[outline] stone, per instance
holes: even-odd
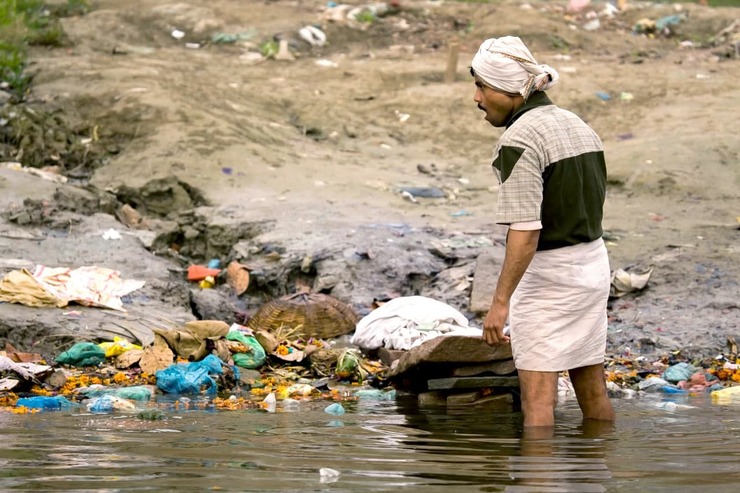
[[[506,394],[492,395],[484,397],[473,402],[472,404],[477,409],[484,409],[489,412],[513,412],[515,407],[513,395],[509,393]]]
[[[393,363],[402,357],[407,351],[390,349],[382,347],[377,350],[378,357],[382,363],[389,367],[391,367]]]
[[[62,387],[66,384],[68,377],[67,372],[63,369],[56,369],[50,376],[46,378],[44,382],[50,386],[54,389],[58,389]]]
[[[515,376],[504,377],[500,376],[489,376],[485,377],[442,378],[428,380],[428,390],[468,389],[479,388],[510,388],[519,387],[519,379]]]
[[[480,314],[485,313],[489,310],[498,279],[500,268],[503,263],[505,253],[505,249],[497,247],[487,249],[477,257],[470,298],[469,311]]]
[[[230,323],[234,321],[238,308],[231,300],[231,295],[223,292],[219,289],[203,289],[195,287],[190,289],[191,302],[194,312],[199,319],[206,320],[220,320]]]
[[[241,383],[245,384],[250,385],[261,378],[261,375],[259,371],[250,369],[239,368],[239,379]]]
[[[388,377],[393,378],[421,365],[431,363],[460,363],[464,364],[489,362],[508,359],[512,359],[511,347],[508,343],[494,346],[489,345],[479,337],[457,336],[447,336],[445,337],[437,337],[409,350],[394,363]]]
[[[447,402],[445,395],[441,392],[425,392],[419,394],[417,398],[419,406],[423,407],[428,406],[446,406]]]
[[[517,371],[512,358],[508,360],[505,360],[466,366],[461,366],[453,369],[451,376],[454,377],[466,377],[482,375],[489,373],[501,376],[513,374]]]
[[[468,392],[456,394],[452,394],[447,397],[446,402],[448,406],[468,404],[472,403],[476,401],[481,398],[480,392],[476,391],[472,392]]]

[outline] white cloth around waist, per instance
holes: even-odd
[[[610,285],[610,271],[608,255],[603,240],[599,239],[592,242],[551,250],[537,252],[512,296],[509,316],[512,350],[517,369],[533,371],[560,371],[603,363],[606,348],[607,312],[606,306]]]

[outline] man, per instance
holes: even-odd
[[[494,149],[493,166],[500,182],[496,222],[508,226],[505,258],[491,305],[483,324],[483,338],[488,344],[511,343],[520,382],[524,426],[553,426],[559,373],[568,370],[584,418],[613,421],[614,413],[606,391],[603,363],[605,354],[607,321],[606,306],[610,283],[610,269],[601,226],[606,185],[606,170],[602,143],[594,131],[577,116],[554,105],[544,92],[559,80],[558,73],[550,67],[538,64],[520,38],[509,36],[484,40],[473,60],[471,70],[476,86],[474,100],[492,126],[506,128]],[[508,319],[511,337],[503,333]]]

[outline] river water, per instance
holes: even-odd
[[[303,402],[295,411],[195,411],[165,412],[163,421],[143,421],[132,415],[95,415],[71,412],[42,413],[30,415],[0,414],[0,491],[78,491],[111,492],[140,491],[358,492],[415,491],[448,493],[452,491],[509,492],[740,492],[740,404],[717,405],[705,396],[668,401],[655,397],[613,401],[619,418],[615,427],[583,425],[575,401],[560,404],[555,431],[547,434],[522,434],[520,414],[494,414],[473,410],[418,409],[412,399],[401,396],[395,401],[361,401],[345,404],[347,413],[338,417],[324,412],[327,402]],[[339,477],[321,477],[321,468],[335,469]]]

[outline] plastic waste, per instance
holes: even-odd
[[[671,401],[666,401],[658,403],[657,407],[664,410],[669,411],[684,410],[689,409],[693,409],[696,407],[683,404],[681,404]]]
[[[291,398],[287,398],[282,401],[282,403],[283,409],[288,410],[297,410],[300,406],[300,401]]]
[[[661,377],[671,383],[676,383],[681,381],[688,380],[697,372],[697,368],[690,364],[685,362],[680,362],[666,369]]]
[[[341,415],[345,414],[345,410],[341,404],[337,403],[333,403],[325,408],[324,411],[329,414],[336,415]]]
[[[354,395],[360,399],[388,401],[396,399],[396,390],[394,389],[384,391],[377,389],[360,389]]]
[[[59,364],[64,364],[77,367],[95,366],[104,362],[106,355],[105,350],[101,348],[97,344],[90,342],[80,342],[75,344],[69,349],[63,352],[56,358],[55,362]]]
[[[661,389],[664,393],[671,394],[685,394],[688,392],[687,391],[676,387],[672,385],[664,385]]]
[[[740,385],[736,386],[728,387],[718,390],[712,391],[710,395],[713,401],[719,403],[740,402]]]
[[[209,355],[201,361],[182,364],[174,364],[163,370],[156,372],[157,387],[164,392],[169,393],[185,394],[192,393],[200,393],[204,386],[208,392],[215,392],[217,387],[215,382],[210,375],[215,374],[217,375],[222,374],[222,362],[216,355]]]
[[[320,468],[319,472],[320,478],[321,483],[328,483],[337,481],[339,478],[341,473],[335,469],[329,468]]]
[[[135,411],[136,407],[132,401],[109,395],[105,395],[94,399],[89,403],[86,406],[89,411],[93,413],[110,413],[116,410],[125,411]]]
[[[153,393],[151,388],[146,386],[114,387],[107,387],[100,385],[102,386],[92,386],[80,389],[78,392],[90,398],[100,397],[108,395],[124,399],[140,401],[146,401],[151,399]]]
[[[104,342],[97,345],[105,352],[105,357],[108,358],[120,355],[124,352],[133,349],[142,349],[142,347],[138,345],[134,344],[123,338],[115,336],[113,342]]]
[[[234,328],[236,324],[235,323],[225,337],[228,340],[239,342],[250,350],[246,353],[233,353],[232,358],[236,365],[249,369],[254,369],[263,365],[266,360],[266,354],[264,349],[260,344],[255,337],[251,335],[247,335],[239,330]]]
[[[662,390],[664,386],[670,385],[668,381],[658,377],[651,377],[641,381],[638,385],[638,389],[642,391],[649,392],[658,392]]]
[[[294,384],[288,388],[288,395],[297,396],[309,397],[315,390],[313,386],[308,384]]]
[[[325,33],[320,29],[312,25],[309,25],[302,28],[298,31],[299,36],[308,43],[312,46],[323,46],[326,42],[327,38]]]
[[[270,393],[261,403],[262,408],[268,412],[273,413],[276,411],[276,397],[274,393]]]
[[[46,411],[65,410],[72,409],[78,405],[62,396],[33,396],[35,397],[19,398],[16,403],[16,407],[25,407],[29,409],[38,409]]]

